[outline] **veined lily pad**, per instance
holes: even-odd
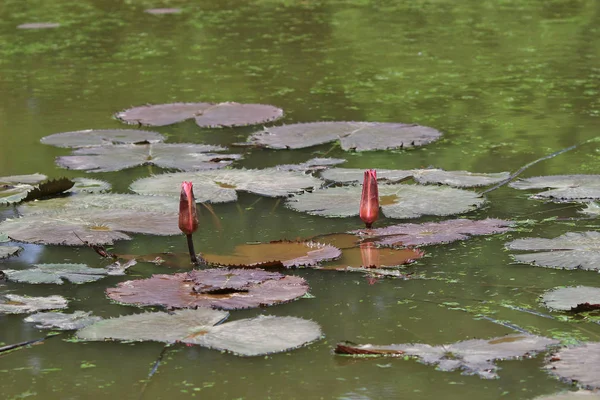
[[[358,345],[339,343],[334,351],[338,354],[362,355],[367,354],[389,356],[412,356],[418,358],[420,362],[429,365],[435,365],[437,370],[446,371],[462,370],[462,375],[477,375],[481,378],[488,379],[498,378],[497,372],[498,368],[493,362],[497,360],[510,360],[532,355],[538,352],[545,351],[547,347],[558,344],[560,341],[539,336],[523,334],[514,334],[486,340],[474,339],[441,346],[433,346],[425,344],[404,344],[381,346],[368,344]]]
[[[600,343],[596,342],[592,343],[586,343],[581,346],[564,348],[551,355],[545,367],[550,373],[562,379],[575,383],[581,387],[592,389],[600,388],[600,371],[597,366],[600,364]]]
[[[377,229],[352,231],[351,233],[357,234],[364,239],[386,246],[420,246],[447,243],[459,240],[466,240],[475,235],[486,235],[506,232],[510,230],[512,222],[504,220],[490,218],[483,220],[476,220],[460,219],[448,220],[440,222],[431,222],[420,224],[400,224]]]
[[[176,14],[181,12],[181,9],[177,8],[155,8],[151,9],[148,9],[144,10],[145,13],[157,15],[172,14]]]
[[[341,251],[333,246],[310,242],[277,241],[277,242],[253,244],[245,244],[236,246],[235,250],[233,255],[221,255],[205,254],[203,255],[206,261],[211,264],[240,267],[252,266],[257,267],[275,266],[288,267],[313,266],[323,261],[327,261],[339,258],[341,255]]]
[[[556,288],[545,292],[541,298],[542,305],[554,310],[568,311],[572,311],[576,312],[581,311],[589,311],[597,309],[600,309],[600,288],[583,286],[579,286],[575,287],[568,287]]]
[[[549,200],[556,202],[587,202],[600,199],[600,175],[556,175],[552,176],[542,176],[522,179],[512,182],[509,186],[514,188],[523,190],[528,189],[551,189],[531,196],[531,198]]]
[[[276,149],[294,149],[303,148],[339,140],[343,149],[356,151],[398,149],[424,145],[439,139],[442,133],[432,128],[412,124],[392,123],[358,122],[315,122],[313,123],[303,123],[266,128],[251,135],[248,140],[249,144]]]
[[[512,250],[521,250],[534,251],[534,253],[519,254],[513,255],[514,259],[521,263],[526,263],[544,267],[567,269],[600,270],[600,232],[590,231],[588,232],[569,232],[563,235],[553,239],[535,238],[518,239],[506,244],[506,248]]]
[[[97,281],[107,276],[109,271],[103,268],[90,268],[83,264],[34,264],[35,268],[20,270],[14,270],[6,269],[2,271],[10,281],[38,284],[44,283],[47,284],[63,284],[65,280],[75,284],[80,284]]]
[[[308,189],[319,188],[323,181],[300,172],[288,171],[281,171],[274,168],[258,170],[235,169],[164,174],[143,178],[132,183],[130,190],[143,195],[160,195],[171,196],[179,198],[182,181],[189,181],[193,183],[197,202],[205,202],[218,203],[235,201],[237,197],[236,190],[244,191],[270,197],[284,197]]]
[[[101,320],[103,318],[96,316],[92,316],[90,312],[76,311],[71,314],[67,314],[60,312],[41,312],[30,315],[23,320],[26,322],[31,322],[36,324],[35,327],[41,329],[66,330],[77,330]]]
[[[135,107],[115,114],[116,118],[126,123],[153,126],[161,126],[168,125],[194,118],[200,127],[232,127],[259,124],[270,122],[283,117],[283,110],[270,105],[256,104],[244,104],[229,102],[216,104],[212,103],[176,103]]]
[[[274,167],[280,170],[291,171],[312,171],[325,170],[334,165],[344,163],[347,161],[344,159],[328,158],[314,158],[299,164],[288,164],[278,165]]]
[[[100,321],[77,332],[77,337],[84,340],[103,340],[110,339],[132,341],[150,340],[170,343],[179,342],[194,344],[220,350],[228,351],[240,356],[257,356],[292,350],[319,339],[322,335],[320,328],[315,322],[293,317],[285,317],[263,316],[215,325],[228,317],[229,313],[203,308],[192,310],[177,310],[172,313],[156,312],[131,315]]]
[[[122,282],[115,288],[106,289],[109,298],[121,303],[139,305],[161,305],[173,308],[213,307],[229,310],[259,307],[287,302],[302,296],[308,292],[308,285],[303,278],[271,272],[267,273],[263,270],[257,269],[231,269],[221,268],[214,270],[196,270],[185,273],[170,275],[156,275],[148,279]],[[215,274],[231,279],[245,279],[250,283],[239,290],[233,288],[224,287],[219,291],[214,288],[208,293],[197,293],[193,288],[202,288],[207,282],[215,282]]]
[[[40,29],[51,29],[60,27],[60,23],[41,22],[38,22],[34,23],[27,23],[21,24],[16,27],[19,29],[29,29],[33,30]]]
[[[143,144],[164,142],[165,138],[163,135],[157,132],[138,130],[117,129],[113,130],[87,130],[58,133],[41,138],[41,143],[60,147],[74,148],[126,144]]]
[[[82,170],[89,172],[102,172],[117,171],[142,165],[155,165],[162,168],[178,169],[187,171],[217,169],[225,167],[242,157],[238,154],[224,154],[208,153],[212,151],[222,151],[226,149],[219,146],[188,144],[170,144],[159,143],[144,145],[118,145],[83,148],[73,151],[73,155],[58,157],[56,161],[59,166],[69,169]]]
[[[19,253],[22,249],[21,247],[15,246],[0,246],[0,259],[1,259],[13,256]]]
[[[68,302],[64,297],[56,295],[45,297],[34,297],[14,295],[12,294],[8,294],[0,297],[0,313],[17,314],[30,313],[45,310],[62,309],[67,308]]]
[[[396,185],[379,185],[380,204],[384,215],[391,218],[403,219],[408,218],[415,218],[425,215],[433,215],[444,216],[469,212],[482,206],[485,202],[484,198],[476,193],[464,190],[446,187],[411,185],[396,184]],[[297,211],[306,212],[310,214],[331,217],[346,217],[358,215],[362,188],[357,186],[339,187],[328,188],[298,195],[286,200],[286,206]]]

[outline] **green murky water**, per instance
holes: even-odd
[[[541,156],[600,135],[600,2],[583,0],[397,1],[229,0],[212,2],[85,0],[79,1],[5,0],[0,3],[0,176],[41,172],[53,177],[85,175],[54,167],[54,158],[69,151],[39,144],[39,138],[52,133],[94,128],[124,128],[110,115],[132,105],[181,101],[230,101],[274,104],[286,110],[285,123],[321,120],[349,120],[414,122],[444,131],[444,140],[423,148],[405,152],[346,153],[328,145],[295,151],[247,150],[239,166],[260,167],[303,161],[316,155],[346,158],[348,167],[409,169],[429,166],[484,172],[512,171]],[[540,311],[535,299],[547,288],[570,284],[598,285],[598,273],[553,270],[513,264],[502,245],[509,239],[534,235],[553,237],[571,230],[598,229],[596,220],[543,222],[531,225],[531,231],[427,248],[428,257],[409,268],[439,280],[381,280],[374,284],[358,274],[302,270],[293,272],[308,279],[314,297],[267,309],[232,312],[231,320],[262,314],[305,317],[320,323],[326,339],[294,352],[261,358],[241,358],[201,348],[174,346],[150,381],[145,381],[163,346],[159,344],[69,343],[67,334],[0,357],[1,398],[86,399],[188,398],[219,399],[433,399],[529,399],[570,387],[542,372],[543,357],[501,363],[500,379],[487,381],[399,359],[351,359],[331,355],[334,344],[341,340],[381,344],[415,342],[435,344],[506,334],[512,330],[474,315],[482,313],[544,335],[567,339],[600,340],[598,324],[569,324],[513,310],[500,304],[524,305]],[[206,214],[195,237],[197,247],[207,252],[231,249],[238,243],[300,237],[358,228],[360,219],[324,219],[286,210],[275,200],[242,194],[238,203],[215,206],[223,227],[219,229]],[[89,285],[39,286],[9,283],[0,288],[4,292],[34,295],[61,294],[71,299],[71,309],[92,310],[103,317],[136,312],[134,308],[109,303],[102,291],[122,280],[166,271],[160,267],[138,263],[127,278],[114,277]],[[577,207],[530,201],[525,193],[505,187],[490,194],[488,207],[467,216],[542,220],[549,217],[576,217]],[[597,173],[600,169],[597,146],[591,144],[531,167],[524,176],[564,173]],[[2,263],[9,268],[25,267],[35,262],[99,262],[97,255],[85,248],[28,246],[21,256]],[[252,129],[201,130],[190,122],[157,129],[173,142],[230,143],[243,140]],[[116,253],[140,253],[186,249],[184,237],[140,237],[115,245]],[[7,344],[40,337],[46,334],[23,322],[23,316],[0,316],[0,342]],[[110,182],[123,193],[134,179],[162,171],[143,167],[127,171],[92,175]],[[28,22],[59,22],[62,27],[50,30],[16,30],[17,25]],[[142,10],[158,6],[182,7],[177,15],[148,15]],[[441,304],[448,302],[473,312],[450,310]],[[11,209],[0,210],[0,219],[11,215]]]

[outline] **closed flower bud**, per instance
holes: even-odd
[[[365,224],[367,228],[371,228],[372,224],[377,220],[379,212],[379,201],[377,179],[376,174],[376,170],[371,169],[364,171],[364,176],[362,189],[362,193],[360,205],[359,215]]]
[[[195,198],[193,192],[193,186],[192,182],[183,181],[181,189],[179,211],[179,227],[181,231],[187,235],[190,235],[196,231],[198,227],[198,221]]]

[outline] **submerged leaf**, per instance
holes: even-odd
[[[442,133],[432,128],[412,124],[363,122],[315,122],[313,123],[304,123],[265,128],[261,131],[252,134],[248,139],[249,144],[276,149],[298,149],[339,140],[342,149],[359,151],[397,149],[424,145],[439,139]]]
[[[0,246],[0,259],[7,258],[13,256],[17,254],[22,250],[24,250],[20,247],[16,246]]]
[[[548,361],[544,367],[552,374],[576,384],[581,387],[592,389],[600,388],[600,369],[597,368],[600,363],[600,343],[585,343],[583,346],[563,348],[552,354]]]
[[[60,312],[41,312],[33,314],[24,319],[25,322],[31,322],[36,324],[35,327],[41,329],[66,330],[77,330],[101,320],[103,318],[96,316],[92,316],[90,312],[76,311],[71,314],[67,314]]]
[[[8,294],[0,297],[0,313],[15,314],[30,313],[45,310],[62,309],[67,308],[68,302],[64,297],[56,295],[45,297],[35,297],[23,296]]]
[[[551,189],[531,196],[532,199],[542,199],[557,202],[587,202],[600,199],[600,175],[556,175],[552,176],[542,176],[523,179],[512,182],[509,186],[514,188],[523,190],[528,189]]]
[[[63,284],[65,280],[75,284],[80,284],[97,281],[108,275],[108,270],[103,268],[90,268],[83,264],[34,264],[34,268],[22,270],[12,270],[6,269],[2,271],[10,281],[38,284]]]
[[[600,288],[583,286],[579,286],[575,287],[565,287],[552,289],[544,293],[541,298],[542,305],[554,310],[569,311],[573,311],[577,312],[582,311],[590,311],[594,309],[600,309]]]
[[[72,148],[126,144],[146,144],[163,142],[166,138],[158,132],[128,129],[116,129],[114,130],[85,130],[59,133],[43,137],[40,141],[41,143],[60,147]]]

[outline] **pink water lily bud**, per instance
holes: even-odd
[[[379,212],[379,200],[376,170],[372,169],[364,171],[364,176],[362,189],[362,193],[360,205],[359,216],[365,224],[366,228],[370,229],[373,223],[377,220]]]
[[[196,231],[198,227],[198,221],[196,204],[193,192],[193,186],[192,182],[184,181],[181,188],[179,211],[179,227],[181,231],[187,235],[190,235]]]

